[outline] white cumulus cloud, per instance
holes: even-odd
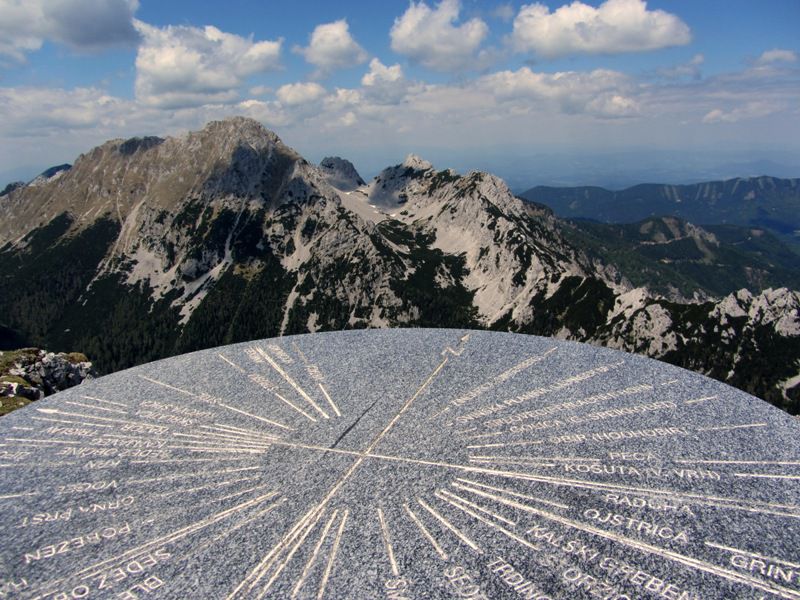
[[[765,65],[782,62],[789,63],[793,63],[798,61],[798,54],[795,52],[787,49],[774,49],[763,52],[760,57],[755,62],[760,65]]]
[[[76,50],[87,51],[120,44],[133,43],[139,38],[132,21],[139,4],[138,0],[0,0],[0,55],[9,56],[16,60],[24,60],[25,53],[39,49],[46,40],[64,44]]]
[[[629,95],[632,85],[627,76],[619,72],[609,70],[599,69],[588,72],[574,72],[540,73],[532,71],[529,67],[523,67],[515,71],[503,71],[482,77],[478,82],[478,87],[492,94],[501,102],[517,102],[521,108],[545,108],[549,105],[566,114],[578,114],[585,113],[600,118],[616,118],[636,116],[639,111],[638,103]]]
[[[282,40],[256,42],[251,39],[224,32],[212,26],[201,28],[186,26],[169,26],[161,29],[136,20],[136,25],[143,38],[136,59],[136,97],[146,104],[170,108],[200,105],[215,102],[227,102],[237,98],[240,88],[250,76],[278,68]]]
[[[395,20],[390,32],[391,49],[428,68],[441,71],[463,70],[474,66],[477,52],[488,33],[488,27],[482,19],[474,18],[461,24],[457,24],[460,11],[460,2],[456,0],[442,0],[433,10],[424,2],[412,2],[403,15]]]
[[[361,83],[365,86],[374,86],[384,82],[395,82],[403,78],[403,74],[401,66],[397,64],[390,66],[386,66],[378,58],[374,58],[370,61],[369,70],[362,78]]]
[[[786,108],[785,104],[773,101],[763,101],[760,100],[747,102],[740,106],[727,110],[716,108],[708,112],[702,119],[702,123],[734,123],[740,121],[765,117]]]
[[[402,68],[399,64],[388,66],[384,65],[379,59],[373,58],[370,63],[368,72],[362,77],[361,82],[364,92],[372,102],[383,105],[388,104],[395,104],[404,98],[409,86],[409,82],[405,80]]]
[[[307,62],[319,68],[318,75],[324,75],[334,70],[353,66],[365,62],[368,57],[367,52],[354,40],[349,31],[349,26],[345,18],[337,21],[316,26],[311,35],[309,45],[305,47],[296,46],[293,50],[303,56]]]
[[[276,96],[283,105],[292,106],[304,104],[318,100],[325,95],[325,88],[315,82],[308,82],[304,83],[295,83],[283,85],[276,92]]]
[[[511,39],[514,48],[519,52],[533,52],[543,57],[552,58],[573,54],[590,53],[619,53],[644,51],[690,43],[691,35],[689,27],[678,17],[662,10],[648,10],[645,0],[607,0],[596,8],[577,0],[570,4],[562,6],[552,12],[545,4],[538,3],[522,6],[514,21]]]

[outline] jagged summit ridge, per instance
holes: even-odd
[[[20,239],[20,233],[44,225],[56,215],[66,212],[74,215],[73,229],[84,227],[103,214],[121,223],[144,206],[156,210],[176,211],[190,199],[209,195],[258,197],[262,201],[278,202],[282,183],[275,179],[284,177],[302,157],[281,142],[278,136],[253,119],[235,117],[210,123],[202,130],[164,139],[153,137],[111,140],[78,157],[73,167],[34,186],[30,185],[11,190],[0,210],[0,244]]]
[[[319,168],[323,173],[329,184],[338,189],[347,192],[352,191],[361,186],[365,185],[365,182],[359,174],[354,165],[348,160],[338,157],[325,157],[320,163]]]
[[[110,370],[186,351],[275,335],[365,327],[421,326],[491,328],[605,344],[658,357],[704,372],[790,407],[796,402],[800,356],[796,292],[775,289],[759,299],[703,297],[704,304],[672,296],[669,302],[644,288],[634,289],[620,268],[575,241],[571,225],[515,197],[502,180],[488,173],[441,170],[413,155],[350,191],[331,179],[345,173],[353,184],[361,180],[348,161],[331,157],[314,166],[257,122],[234,117],[178,137],[113,140],[84,154],[68,172],[40,186],[15,189],[0,201],[0,267],[13,294],[0,295],[2,323],[42,346],[80,348],[95,357],[101,370]],[[636,234],[644,241],[700,242],[710,248],[716,242],[701,231],[666,220]],[[765,364],[742,361],[754,344],[767,354],[777,347],[783,360],[765,359]]]
[[[412,153],[407,155],[402,164],[402,166],[412,169],[416,171],[425,171],[433,169],[433,165],[428,161]]]

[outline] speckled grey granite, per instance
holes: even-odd
[[[595,347],[521,335],[447,330],[386,330],[318,334],[247,343],[185,355],[127,370],[52,396],[0,419],[0,598],[220,598],[550,598],[657,599],[800,598],[800,424],[768,404],[708,378],[650,360]]]

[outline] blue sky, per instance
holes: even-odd
[[[213,119],[241,113],[259,120],[312,161],[332,153],[351,158],[366,177],[415,151],[442,167],[492,169],[518,187],[540,183],[610,183],[641,179],[690,180],[764,167],[800,177],[800,4],[797,0],[607,1],[494,2],[473,0],[350,2],[222,2],[127,0],[0,0],[0,181],[30,177],[52,164],[68,161],[106,139],[149,134],[179,134]]]

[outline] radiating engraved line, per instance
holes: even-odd
[[[736,498],[713,497],[670,490],[663,490],[581,480],[556,478],[551,476],[525,473],[458,464],[373,453],[368,453],[286,442],[276,442],[273,444],[324,452],[330,452],[366,458],[424,465],[514,479],[518,479],[555,485],[605,491],[624,491],[653,496],[672,496],[723,508],[798,518],[800,515],[745,507],[740,505],[746,503],[800,511],[800,506],[770,504]]]
[[[208,502],[209,504],[223,501],[255,491],[267,487],[272,484],[267,483],[262,485],[242,490],[236,492],[219,498],[213,499]],[[272,492],[273,496],[278,494],[278,492]]]
[[[254,437],[262,437],[268,434],[262,431],[254,431],[236,427],[229,425],[217,423],[214,423],[214,426],[200,425],[200,427],[212,430],[217,430],[230,433],[233,433],[245,436]],[[284,425],[273,423],[276,425],[289,431],[293,431],[293,429]]]
[[[698,428],[697,431],[699,432],[712,431],[718,431],[739,429],[760,427],[764,427],[769,424],[761,422],[763,423],[757,423],[738,425],[719,426],[711,427]]]
[[[173,437],[189,438],[192,440],[208,440],[208,443],[223,443],[226,445],[239,445],[243,447],[269,447],[272,441],[268,438],[261,440],[257,440],[239,437],[222,435],[223,434],[206,433],[202,435],[194,434],[174,433]],[[181,440],[174,440],[177,442],[183,441]]]
[[[284,569],[289,563],[297,551],[305,541],[308,536],[314,529],[325,512],[325,508],[312,519],[284,559],[277,567],[272,576],[268,581],[265,586],[257,597],[259,600],[264,597]]]
[[[32,416],[30,419],[40,421],[62,423],[66,424],[88,426],[104,428],[114,428],[115,426],[106,424],[92,423],[59,419],[53,419],[44,417],[40,417]],[[17,429],[23,429],[32,430],[35,428],[14,428]]]
[[[293,340],[292,345],[292,346],[294,350],[300,357],[304,364],[308,365],[310,362],[306,356],[294,341]]]
[[[285,548],[289,546],[305,529],[308,523],[321,510],[318,504],[305,513],[301,518],[290,530],[263,558],[237,586],[227,597],[229,599],[235,597],[244,586],[252,579],[245,593],[249,594],[258,583],[271,568]]]
[[[476,504],[448,490],[438,490],[443,494],[460,502],[465,505],[469,506],[473,509],[490,516],[507,524],[512,527],[516,527],[517,523]]]
[[[37,411],[46,414],[56,414],[62,416],[85,418],[111,422],[139,425],[149,425],[159,427],[164,427],[163,425],[155,423],[151,423],[141,420],[137,421],[99,416],[61,411],[57,409],[47,408],[36,408]]]
[[[246,373],[245,369],[244,369],[229,359],[224,356],[220,353],[218,353],[217,356],[224,361],[239,371],[243,373]]]
[[[197,452],[207,452],[212,453],[219,452],[235,454],[237,453],[250,454],[262,454],[266,452],[266,449],[261,449],[255,448],[245,449],[233,447],[227,447],[223,446],[217,447],[178,446],[166,446],[165,449],[170,449],[187,450]]]
[[[69,413],[53,409],[36,408],[37,411],[47,414],[56,414],[71,417],[95,419],[103,421],[109,421],[115,423],[122,423],[128,425],[134,425],[138,427],[145,426],[159,429],[160,430],[168,431],[168,427],[160,423],[149,422],[144,420],[137,421],[105,417],[101,417],[93,415]],[[116,428],[116,425],[108,425],[90,422],[76,421],[69,421],[53,419],[48,419],[55,422],[67,423],[74,425],[81,425],[97,427]],[[41,420],[49,420],[44,417],[31,417],[32,419]]]
[[[510,456],[486,455],[471,455],[469,459],[494,460],[498,461],[503,460],[525,461],[523,460],[538,461],[544,460],[549,461],[578,462],[601,462],[601,458],[587,457],[574,457],[570,456],[566,457],[540,456],[536,457],[532,456],[522,456],[514,457]]]
[[[583,383],[588,380],[608,372],[624,364],[624,359],[615,363],[600,365],[588,370],[565,378],[505,400],[474,409],[473,411],[456,417],[457,421],[463,423],[492,416],[507,409],[540,397],[549,395]]]
[[[437,491],[434,495],[441,500],[468,514],[478,520],[501,532],[508,537],[524,546],[536,551],[541,550],[540,546],[532,543],[517,535],[503,527],[483,517],[466,506],[447,497]]]
[[[21,445],[25,445],[25,443],[30,443],[34,442],[38,444],[74,444],[81,445],[86,442],[83,440],[50,440],[31,438],[5,438],[9,441],[19,442]]]
[[[147,460],[129,461],[133,464],[151,464],[170,463],[193,462],[202,462],[225,461],[252,460],[251,457],[216,457],[212,458],[203,458],[181,459],[167,459]]]
[[[328,580],[330,576],[338,550],[343,534],[349,513],[349,509],[345,509],[344,514],[340,522],[327,564],[317,593],[316,600],[321,600],[324,595]]]
[[[448,556],[441,547],[419,518],[409,507],[407,503],[404,503],[404,508],[406,512],[412,520],[417,526],[425,537],[431,544],[436,552],[442,560],[447,560]]]
[[[86,399],[93,400],[99,402],[123,407],[127,408],[130,406],[127,404],[116,401],[111,401],[91,396],[85,395],[81,395],[81,397]]]
[[[286,398],[282,395],[275,391],[270,392],[294,410],[313,422],[317,422],[317,419]]]
[[[344,484],[360,466],[370,452],[374,449],[419,396],[428,386],[448,362],[448,358],[444,358],[441,362],[416,391],[412,397],[408,399],[392,420],[386,425],[382,431],[375,436],[363,453],[355,453],[358,457],[349,468],[330,489],[324,498],[294,525],[292,529],[284,537],[245,578],[228,596],[228,600],[233,598],[253,579],[246,591],[250,592],[267,571],[273,559],[273,554],[297,535],[297,531],[307,519],[313,518],[314,514],[322,510]]]
[[[231,406],[223,403],[218,403],[218,405],[231,411],[250,417],[269,424],[284,429],[291,430],[291,428],[278,422],[259,416],[253,414]],[[302,414],[306,414],[302,411],[298,411]]]
[[[257,353],[261,355],[284,380],[319,413],[326,419],[330,418],[329,416],[282,367],[261,348],[256,346],[255,348]]]
[[[342,417],[339,409],[333,401],[328,392],[322,384],[321,382],[318,382],[318,386],[322,392],[331,407],[334,411],[337,416]],[[313,366],[305,355],[295,342],[292,342],[292,346],[308,369],[312,365]]]
[[[71,576],[82,576],[82,579],[93,577],[105,567],[110,564],[114,564],[120,561],[146,552],[155,547],[172,543],[218,522],[233,514],[254,506],[275,495],[273,492],[246,501],[235,506],[209,516],[193,524],[186,526],[175,531],[147,542],[113,557],[107,559],[78,571]]]
[[[200,446],[164,446],[168,450],[190,450],[193,452],[223,452],[229,454],[264,454],[267,450],[267,448],[241,448],[234,446],[216,446],[212,447]]]
[[[606,491],[624,491],[653,496],[676,496],[686,500],[729,509],[799,518],[800,515],[742,506],[742,503],[749,502],[755,506],[761,504],[775,508],[784,508],[790,510],[800,510],[799,506],[766,504],[735,498],[725,498],[650,488],[643,488],[575,479],[563,479],[545,475],[535,475],[510,471],[421,459],[370,453],[366,454],[350,450],[346,450],[286,442],[275,442],[276,446],[286,446],[339,454],[347,454],[360,457],[445,468],[472,473],[547,483],[558,486],[564,486]]]
[[[547,358],[552,353],[558,348],[554,347],[541,354],[533,356],[495,376],[450,402],[451,406],[460,407],[469,401],[474,399],[504,382],[523,371]]]
[[[750,478],[780,479],[796,480],[800,480],[800,475],[784,475],[774,474],[752,473],[733,473],[733,475],[737,477]]]
[[[215,426],[219,428],[229,429],[230,430],[247,434],[259,435],[263,435],[263,432],[251,430],[227,424],[218,423],[214,423]],[[206,427],[205,425],[200,427]]]
[[[540,475],[531,475],[523,473],[493,471],[476,467],[473,471],[502,477],[553,484],[552,485],[603,491],[622,491],[651,496],[664,496],[674,499],[679,498],[687,502],[695,502],[703,505],[763,514],[770,514],[795,518],[800,518],[800,514],[789,513],[754,507],[759,506],[767,506],[771,508],[784,508],[790,510],[800,510],[800,507],[788,505],[776,505],[737,498],[728,498],[702,495],[672,490],[661,490],[653,488],[645,488],[607,483],[602,483],[583,480],[563,479]],[[456,467],[468,472],[468,468]],[[748,503],[752,506],[744,506]]]
[[[711,395],[713,396],[708,396],[684,401],[684,404],[688,405],[715,399],[719,396],[715,395]]]
[[[493,437],[501,434],[505,432],[502,431],[494,431],[496,432],[492,432],[475,435],[470,436],[466,436],[466,439],[478,439],[490,437]]]
[[[753,465],[777,465],[800,466],[800,461],[775,461],[731,460],[712,460],[690,459],[677,459],[672,462],[684,464],[730,464]]]
[[[189,444],[193,447],[220,447],[238,449],[267,449],[271,446],[269,442],[252,442],[241,440],[234,440],[230,441],[222,440],[197,441],[193,439],[188,440],[176,439],[152,438],[141,436],[129,436],[118,434],[103,434],[102,437],[107,438],[125,440],[139,440],[151,442],[170,443],[168,442],[177,443]],[[165,446],[168,448],[181,448],[178,446]],[[172,434],[176,436],[182,434]]]
[[[479,428],[477,427],[473,427],[465,430],[455,431],[452,433],[457,434],[464,434],[472,432],[477,430]]]
[[[174,443],[184,445],[171,445],[163,446],[167,449],[192,450],[219,450],[242,451],[258,452],[263,453],[270,449],[270,445],[238,444],[227,444],[220,442],[216,444],[213,443],[205,444],[191,440],[182,441],[178,440]]]
[[[450,406],[446,406],[445,408],[436,413],[427,420],[433,420],[446,413],[450,411],[451,407]]]
[[[254,476],[256,477],[243,478],[227,481],[214,483],[187,489],[180,489],[165,493],[158,494],[158,497],[165,498],[178,494],[192,493],[198,491],[212,488],[223,487],[246,481],[250,481],[261,478],[258,476]]]
[[[266,508],[249,517],[238,522],[220,534],[217,535],[207,542],[199,547],[193,554],[195,554],[209,547],[235,532],[242,527],[250,523],[267,514],[288,500],[286,498],[282,498]]]
[[[91,405],[79,402],[63,400],[62,403],[91,409],[104,411],[126,415],[128,411],[122,410],[109,408]]]
[[[665,386],[671,385],[679,382],[679,380],[678,379],[675,379],[668,381],[660,384],[660,385]]]
[[[705,545],[710,547],[719,549],[764,560],[771,562],[782,564],[794,569],[800,569],[800,564],[793,563],[780,559],[765,556],[760,554],[747,551],[706,541],[703,541]]]
[[[206,439],[211,438],[211,441],[215,441],[231,445],[239,444],[254,445],[270,445],[280,438],[268,436],[261,437],[249,436],[244,436],[240,434],[230,433],[230,434],[211,432],[199,432],[191,434],[185,434],[181,437],[187,437],[191,436],[195,438]]]
[[[28,464],[23,463],[17,464],[0,464],[0,467],[5,468],[31,468],[29,469],[40,468],[46,466],[51,466],[74,465],[79,463],[72,461],[44,462],[37,460],[36,462]]]
[[[569,506],[545,499],[540,498],[497,487],[484,484],[461,478],[457,478],[457,481],[473,486],[507,494],[515,497],[533,501],[553,506],[564,509],[569,509]],[[474,491],[465,486],[457,483],[453,483],[454,486],[469,491]]]
[[[377,512],[384,543],[394,577],[399,577],[400,573],[396,561],[387,526],[383,512],[381,508],[377,508]]]
[[[471,338],[469,333],[463,336],[459,339],[458,350],[453,349],[452,347],[448,346],[441,352],[441,356],[443,356],[447,353],[451,353],[453,355],[458,357],[462,355],[465,349],[465,343]]]
[[[416,497],[417,503],[445,527],[453,533],[458,539],[478,553],[482,553],[481,548],[447,520],[447,519],[421,499],[422,498]]]
[[[17,430],[33,430],[35,429],[31,427],[27,427],[15,426],[11,428]],[[34,418],[36,417],[31,417]]]
[[[173,386],[169,384],[159,381],[143,375],[136,375],[140,378],[163,387],[170,389],[189,396],[196,397],[196,394],[187,390]]]
[[[204,476],[218,474],[226,474],[230,473],[257,470],[263,468],[258,466],[254,466],[252,467],[245,467],[233,469],[228,469],[213,471],[203,471],[195,473],[168,475],[154,478],[150,478],[138,480],[123,480],[122,483],[131,484],[138,484],[162,481],[192,477]]]
[[[528,460],[522,460],[516,461],[512,459],[502,460],[480,459],[476,459],[470,458],[468,462],[482,464],[502,464],[517,465],[533,467],[547,467],[549,468],[559,466],[555,463],[550,463]]]
[[[767,582],[760,581],[748,575],[742,574],[708,562],[681,554],[674,551],[652,545],[585,524],[538,509],[531,509],[531,511],[539,516],[577,530],[592,534],[652,555],[659,556],[689,567],[698,570],[726,579],[790,599],[800,599],[800,592],[789,589]]]
[[[311,556],[308,560],[292,592],[291,598],[294,599],[297,595],[304,584],[315,563],[321,548],[323,545],[331,527],[338,516],[339,509],[336,509],[324,527],[319,539],[315,546]]]
[[[14,494],[4,495],[0,496],[0,500],[16,498],[33,496],[40,495],[42,492],[37,492],[26,492]]]
[[[338,417],[342,417],[338,407],[334,402],[325,388],[322,384],[318,382],[318,386],[322,392],[326,399]]]
[[[270,424],[286,429],[290,428],[276,422],[244,411],[220,402],[217,405],[229,410]],[[140,378],[150,382],[192,397],[195,398],[199,398],[198,395],[190,391],[176,387],[171,385],[142,375],[138,375]]]
[[[538,440],[536,441],[515,442],[509,443],[500,443],[477,445],[469,445],[465,447],[468,449],[495,448],[505,447],[520,446],[524,446],[539,445],[544,443],[544,440]]]

